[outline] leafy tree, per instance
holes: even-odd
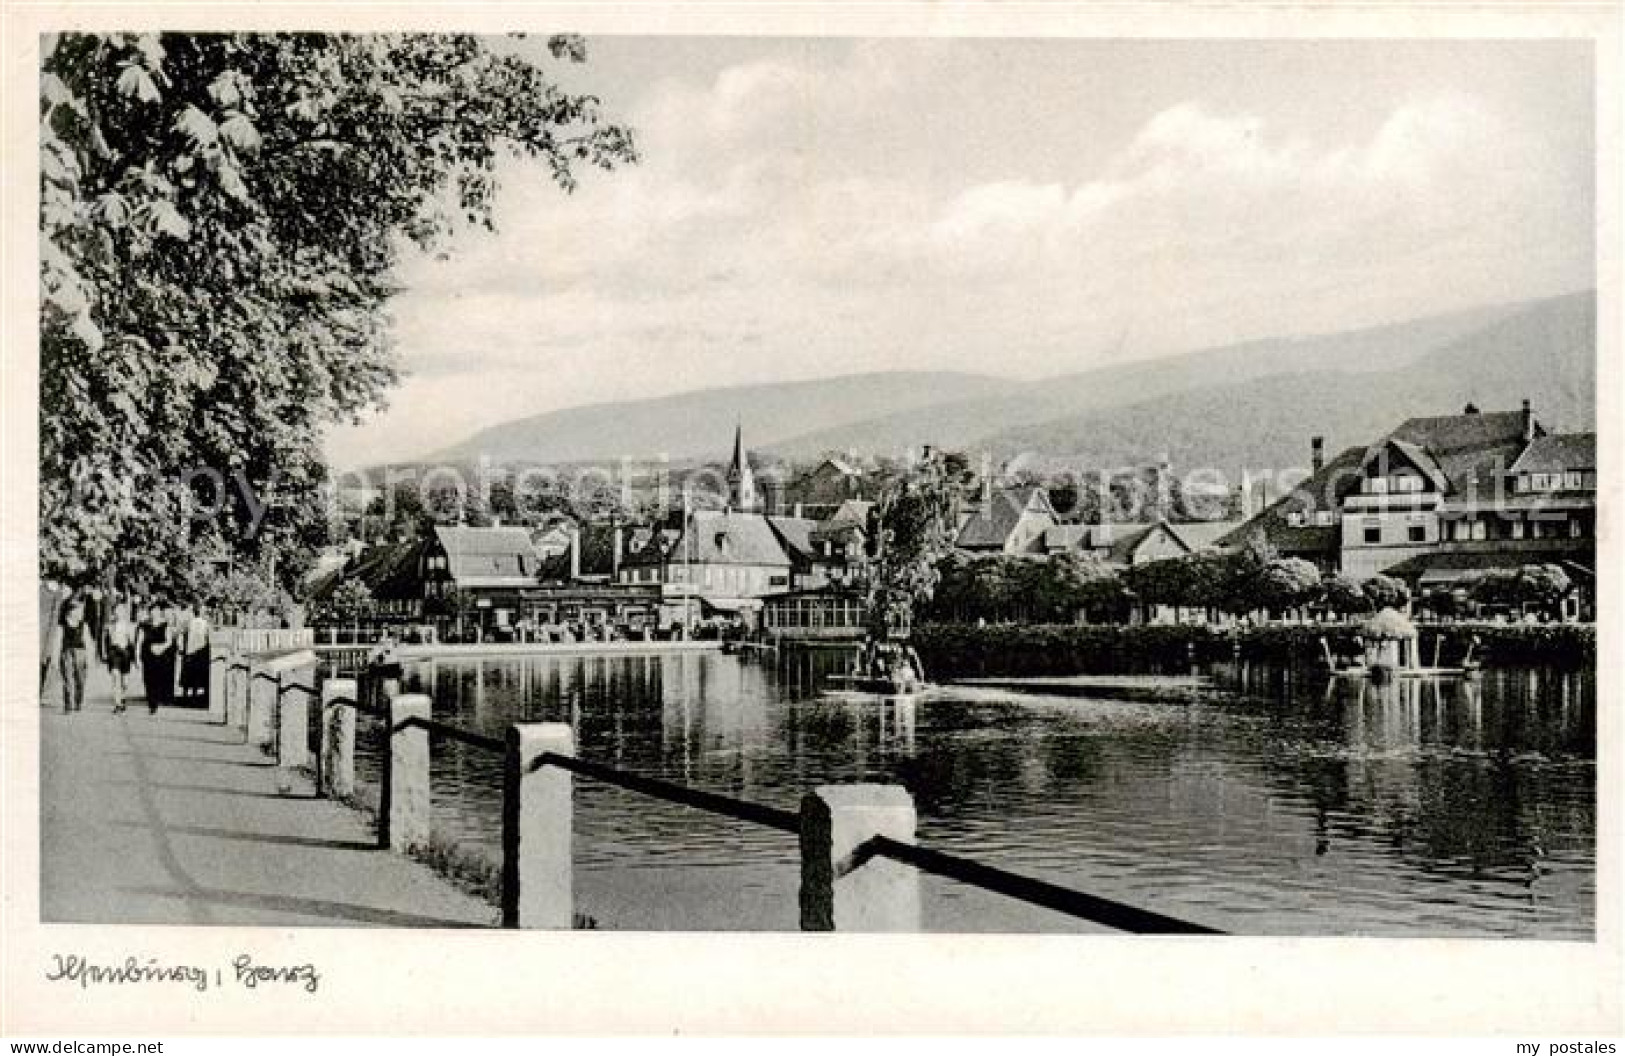
[[[1371,606],[1370,600],[1363,590],[1361,581],[1344,574],[1334,574],[1326,577],[1323,582],[1322,589],[1325,604],[1330,611],[1339,615],[1353,615],[1369,611]]]
[[[1258,594],[1265,607],[1274,613],[1302,607],[1320,598],[1322,584],[1320,572],[1312,563],[1299,558],[1277,558],[1265,564],[1258,579]]]
[[[329,613],[336,619],[342,621],[357,621],[366,619],[376,611],[376,602],[372,591],[364,581],[354,578],[347,578],[340,582],[330,594],[326,607]]]
[[[1468,591],[1473,600],[1481,604],[1519,606],[1526,604],[1551,605],[1561,600],[1571,589],[1572,583],[1567,574],[1558,566],[1549,564],[1523,566],[1517,569],[1491,569],[1474,577]]]
[[[1572,579],[1558,566],[1553,564],[1523,565],[1518,572],[1516,581],[1520,597],[1526,601],[1546,605],[1556,604],[1572,590]]]
[[[938,582],[938,563],[951,549],[955,487],[947,477],[942,458],[933,458],[902,470],[882,492],[870,511],[864,558],[858,572],[866,596],[867,631],[874,639],[885,639],[896,626],[911,622],[914,609],[930,602]]]
[[[43,40],[41,172],[40,553],[46,576],[81,582],[124,560],[147,565],[126,571],[175,584],[189,554],[207,546],[265,563],[285,586],[294,584],[320,534],[314,496],[325,475],[320,446],[323,430],[378,405],[398,377],[383,310],[395,287],[395,267],[408,247],[434,248],[461,222],[489,224],[497,161],[505,152],[538,160],[564,190],[574,186],[580,166],[610,167],[636,159],[629,132],[604,120],[595,97],[564,91],[542,65],[469,35],[256,33],[54,35]],[[582,41],[559,36],[548,43],[555,61],[584,61]],[[281,529],[267,532],[255,511],[280,495]],[[221,481],[233,496],[200,514]]]
[[[1403,609],[1410,599],[1411,594],[1409,588],[1403,581],[1377,573],[1363,582],[1361,588],[1371,608],[1380,610],[1384,608]]]
[[[1050,560],[1049,568],[1057,583],[1061,595],[1066,601],[1066,608],[1060,615],[1069,618],[1081,612],[1088,615],[1104,612],[1115,612],[1122,607],[1125,598],[1123,582],[1117,571],[1097,556],[1077,553],[1058,554]]]

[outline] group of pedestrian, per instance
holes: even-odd
[[[82,711],[91,662],[103,664],[109,675],[114,713],[124,713],[132,696],[130,676],[139,669],[143,699],[151,713],[176,702],[199,707],[207,703],[210,660],[210,624],[201,606],[194,602],[178,605],[163,597],[142,598],[94,587],[48,592],[56,611],[42,661],[41,686],[43,692],[54,659],[62,682],[65,713]]]

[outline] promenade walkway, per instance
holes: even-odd
[[[131,924],[433,927],[494,926],[499,917],[494,907],[453,887],[422,864],[375,848],[373,833],[361,814],[345,806],[314,797],[307,786],[279,796],[272,761],[200,712],[166,708],[153,717],[138,700],[122,715],[113,714],[104,674],[94,673],[84,712],[63,715],[54,685],[41,712],[41,915],[43,921]]]

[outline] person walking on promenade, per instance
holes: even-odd
[[[181,674],[182,699],[189,703],[206,703],[208,690],[210,653],[209,642],[209,623],[203,615],[199,604],[194,602],[187,606],[181,638],[183,656]]]
[[[139,648],[145,694],[150,714],[156,714],[158,708],[172,703],[175,661],[175,647],[167,614],[160,603],[154,602],[147,610],[139,626]]]
[[[90,630],[86,620],[85,606],[82,597],[76,596],[69,601],[60,618],[60,642],[59,663],[63,683],[64,713],[82,711],[86,679],[88,672],[90,641]]]
[[[135,660],[136,627],[132,618],[132,600],[120,600],[114,605],[103,636],[104,654],[111,678],[115,713],[123,713],[126,709],[127,679]]]
[[[40,681],[39,688],[42,704],[49,684],[51,672],[58,666],[60,638],[60,618],[64,610],[69,594],[66,588],[52,581],[45,581],[40,589]]]

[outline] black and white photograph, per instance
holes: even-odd
[[[1619,747],[1599,642],[1620,599],[1607,553],[1618,484],[1598,382],[1617,381],[1617,276],[1604,245],[1598,47],[1583,32],[1380,35],[683,31],[567,24],[332,29],[293,21],[60,26],[29,36],[37,95],[37,175],[6,161],[37,205],[35,300],[6,310],[34,351],[7,355],[12,473],[34,474],[7,550],[8,639],[6,738],[29,742],[5,841],[37,848],[19,881],[43,960],[8,967],[48,993],[170,1003],[181,1030],[192,989],[318,993],[337,970],[255,945],[256,934],[381,950],[362,928],[450,944],[482,930],[514,956],[562,931],[583,951],[620,933],[924,936],[1073,937],[1094,959],[1134,937],[1199,952],[1241,939],[1476,940],[1510,958],[1618,948],[1618,808],[1603,795]],[[234,935],[242,956],[189,964],[115,937]]]

